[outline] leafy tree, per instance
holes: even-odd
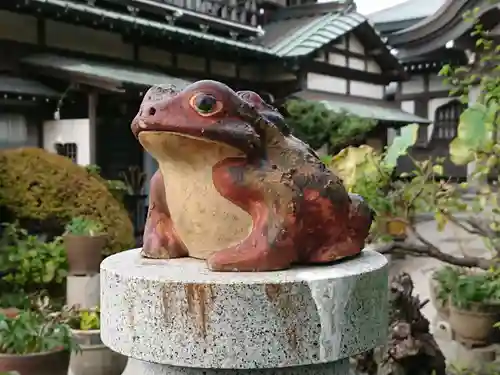
[[[389,242],[381,245],[376,249],[383,253],[394,252],[433,257],[450,264],[465,267],[475,267],[487,270],[497,266],[500,259],[500,207],[498,191],[499,178],[495,177],[493,185],[485,183],[478,184],[478,190],[471,202],[464,200],[464,194],[470,183],[455,185],[443,180],[436,180],[435,176],[442,175],[442,165],[428,161],[416,162],[416,169],[409,180],[396,188],[401,190],[404,203],[408,213],[422,211],[433,213],[439,230],[443,230],[450,221],[470,234],[480,237],[492,252],[492,258],[477,256],[456,256],[444,252],[417,229],[410,215],[406,217],[408,229],[415,240],[400,242]],[[469,104],[460,117],[457,135],[450,145],[450,157],[455,164],[462,165],[474,162],[476,167],[471,180],[483,181],[488,177],[497,176],[500,166],[499,124],[500,120],[500,46],[496,45],[478,20],[480,9],[476,8],[464,15],[465,19],[474,24],[472,34],[476,41],[475,57],[466,66],[454,67],[447,65],[440,72],[446,82],[452,85],[450,96],[459,96],[463,104]],[[362,183],[366,171],[358,168],[357,173],[359,177],[354,184]],[[469,103],[469,95],[474,87],[479,92],[474,102]],[[343,161],[348,164],[356,163],[351,157]]]
[[[293,131],[294,135],[308,143],[313,149],[319,149],[326,146],[329,153],[336,153],[344,147],[362,142],[366,136],[376,125],[377,121],[370,119],[365,119],[346,112],[335,112],[329,109],[323,104],[319,102],[294,99],[286,102],[284,106],[285,110],[287,123]]]

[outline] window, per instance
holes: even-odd
[[[58,155],[64,156],[70,158],[75,164],[77,161],[77,144],[75,143],[56,143],[55,145],[55,149]]]
[[[6,113],[0,113],[0,145],[11,146],[18,146],[25,145],[28,140],[27,124],[26,119],[23,115],[18,114]]]
[[[464,108],[464,105],[458,101],[454,100],[437,108],[435,112],[434,123],[434,128],[432,138],[436,140],[443,140],[450,141],[456,137],[459,118]]]

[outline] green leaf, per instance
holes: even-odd
[[[450,143],[450,155],[452,162],[458,165],[464,165],[474,160],[475,154],[479,151],[483,151],[491,137],[491,126],[488,122],[492,108],[488,108],[481,103],[475,103],[464,111],[460,117],[460,121],[458,127],[457,137]]]
[[[414,145],[417,139],[419,124],[411,124],[401,128],[401,133],[396,137],[388,148],[385,155],[383,160],[385,165],[390,169],[394,169],[396,167],[398,158],[406,153],[409,148]]]
[[[433,172],[438,176],[442,176],[444,174],[444,170],[442,165],[437,165],[437,164],[432,167]]]
[[[435,214],[435,218],[437,226],[437,230],[440,232],[441,232],[445,229],[446,225],[448,222],[447,217],[442,214],[439,212],[438,212]]]
[[[454,138],[450,143],[449,148],[450,154],[450,158],[453,163],[457,165],[465,165],[471,162],[475,159],[475,153],[470,149],[465,141],[459,138]]]
[[[377,178],[377,165],[380,159],[380,155],[377,154],[374,149],[367,145],[363,145],[359,147],[348,147],[344,149],[332,158],[331,167],[343,181],[346,188],[351,191],[357,180],[362,176],[371,176],[375,181]]]

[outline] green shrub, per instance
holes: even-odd
[[[60,237],[48,242],[43,241],[34,235],[30,235],[23,229],[19,228],[15,225],[5,225],[0,243],[0,262],[2,271],[15,270],[3,278],[1,282],[5,282],[15,288],[20,288],[24,290],[28,290],[47,287],[52,284],[61,284],[64,280],[67,274],[67,264],[66,253]]]
[[[42,232],[53,234],[62,234],[65,226],[72,218],[81,216],[101,223],[108,236],[108,242],[104,251],[105,255],[121,251],[130,248],[134,245],[133,228],[127,212],[121,203],[116,200],[107,188],[105,180],[74,163],[70,159],[36,148],[20,148],[0,151],[0,205],[22,223],[26,222],[35,223],[40,227]]]

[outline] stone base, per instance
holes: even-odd
[[[68,275],[67,277],[66,304],[69,306],[78,305],[83,309],[89,309],[100,305],[100,278],[99,274],[90,276],[74,276]]]
[[[137,249],[116,254],[105,259],[101,265],[101,335],[103,343],[113,350],[134,359],[148,362],[129,361],[131,366],[141,366],[143,374],[169,373],[218,374],[218,369],[228,369],[231,373],[254,372],[261,374],[291,374],[311,368],[315,374],[334,374],[333,369],[345,369],[343,360],[384,343],[387,337],[388,311],[388,268],[385,256],[372,251],[364,251],[355,258],[330,265],[299,267],[279,272],[221,273],[208,271],[205,261],[188,258],[165,260],[143,259]]]
[[[161,365],[133,359],[129,359],[127,366],[122,375],[350,375],[350,366],[348,358],[337,362],[331,363],[291,367],[276,369],[208,369],[197,368],[179,367],[167,365]]]

